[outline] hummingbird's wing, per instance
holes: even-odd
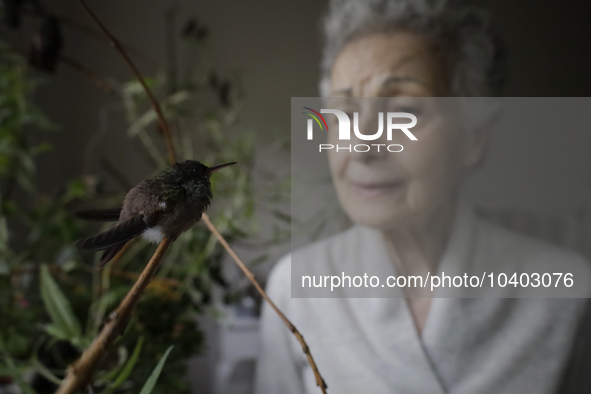
[[[121,213],[121,208],[112,208],[114,209],[90,210],[83,210],[75,213],[76,216],[81,219],[91,221],[109,222],[110,221],[118,221]]]
[[[143,233],[148,227],[143,215],[137,215],[119,224],[115,227],[107,231],[94,236],[77,241],[75,245],[79,250],[86,251],[95,251],[107,249],[125,243]]]

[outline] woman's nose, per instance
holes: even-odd
[[[387,152],[386,148],[387,142],[386,138],[384,113],[375,111],[366,110],[358,113],[354,113],[351,125],[351,154],[353,159],[368,163],[385,159]]]

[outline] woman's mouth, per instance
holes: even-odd
[[[351,184],[356,193],[364,197],[377,197],[392,193],[398,191],[401,187],[403,183],[402,181],[395,181],[393,182],[351,182]]]

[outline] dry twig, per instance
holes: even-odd
[[[93,83],[100,89],[107,93],[112,93],[113,90],[108,82],[84,65],[68,57],[61,55],[59,60],[61,61],[74,69],[79,72]]]

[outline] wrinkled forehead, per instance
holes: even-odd
[[[348,96],[365,97],[407,95],[434,96],[445,96],[448,90],[449,82],[449,76],[444,63],[430,40],[422,35],[406,30],[399,30],[387,32],[378,32],[361,36],[346,44],[336,58],[331,71],[329,96]]]

